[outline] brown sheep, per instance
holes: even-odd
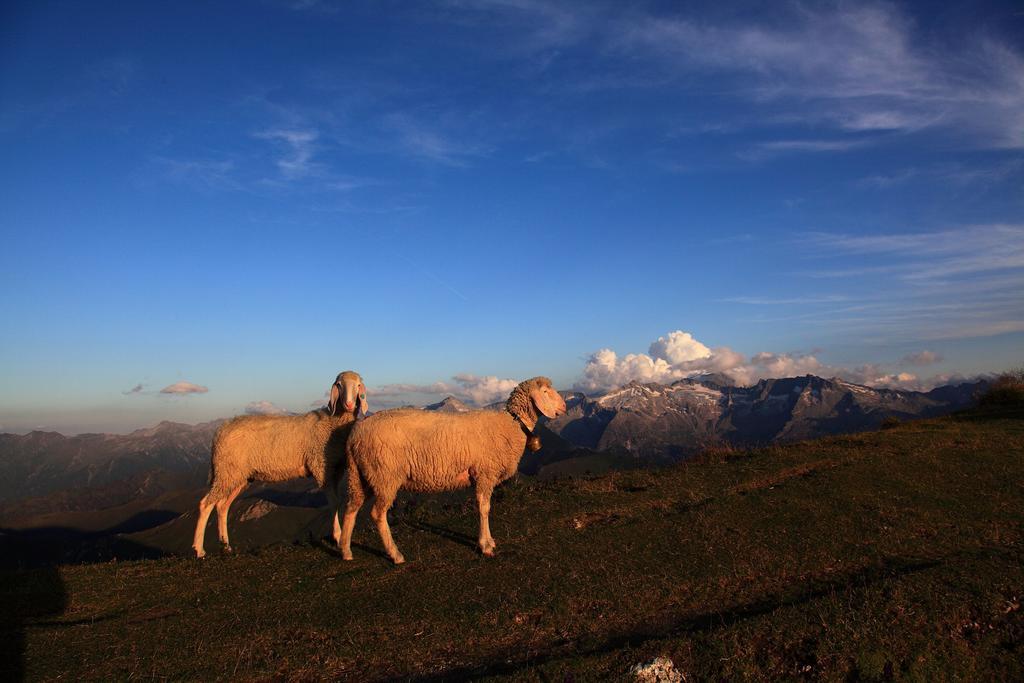
[[[503,411],[478,410],[465,413],[437,413],[411,409],[385,411],[365,419],[352,428],[346,449],[348,498],[343,520],[340,546],[344,559],[352,560],[351,537],[357,515],[368,489],[376,496],[371,512],[389,557],[397,564],[405,561],[393,540],[387,520],[387,513],[400,489],[427,492],[445,491],[475,485],[480,517],[479,546],[484,556],[492,556],[496,546],[489,529],[490,497],[495,486],[515,474],[529,439],[532,451],[540,447],[532,433],[540,413],[551,419],[565,413],[565,402],[546,377],[537,377],[520,383],[512,392]]]
[[[198,558],[205,557],[204,544],[205,528],[213,507],[217,508],[219,537],[226,551],[231,551],[227,525],[228,511],[235,498],[253,481],[273,482],[312,476],[327,494],[333,518],[335,543],[339,542],[341,533],[338,518],[337,475],[344,463],[345,455],[344,445],[358,410],[365,414],[368,409],[363,381],[358,373],[346,371],[338,375],[332,387],[329,406],[325,409],[294,416],[243,416],[234,418],[221,426],[214,438],[211,455],[210,490],[199,503],[193,548]]]

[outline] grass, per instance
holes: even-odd
[[[485,560],[475,552],[476,514],[469,497],[422,498],[393,512],[394,533],[408,563],[394,568],[381,557],[379,542],[365,517],[356,529],[356,561],[346,564],[326,545],[277,545],[199,562],[183,557],[50,568],[5,574],[0,585],[9,662],[32,680],[227,679],[337,680],[450,679],[593,680],[624,676],[633,664],[666,655],[691,680],[1024,680],[1024,545],[1024,410],[994,408],[945,418],[896,425],[883,431],[751,451],[720,451],[694,465],[549,481],[522,479],[499,488],[491,516],[499,557]]]

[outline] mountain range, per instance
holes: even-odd
[[[971,406],[987,385],[985,381],[938,388],[928,392],[880,389],[809,375],[800,377],[763,380],[750,387],[735,386],[724,376],[708,376],[680,380],[669,385],[633,382],[595,399],[576,392],[565,392],[568,414],[546,423],[545,427],[573,446],[598,451],[622,450],[637,458],[658,461],[673,461],[688,457],[711,445],[746,446],[807,439],[878,428],[887,418],[902,420],[935,416]]]
[[[34,431],[26,435],[0,434],[0,519],[11,513],[27,514],[65,510],[72,511],[118,505],[143,497],[153,497],[169,491],[203,484],[207,478],[212,438],[223,419],[194,425],[164,421],[154,426],[122,435],[91,433],[67,436],[54,432]],[[19,501],[14,508],[10,501]]]
[[[711,375],[677,381],[670,385],[633,382],[596,398],[577,392],[563,392],[569,412],[538,427],[544,446],[538,454],[524,458],[521,469],[530,474],[563,474],[665,463],[687,458],[707,447],[724,444],[741,446],[797,440],[877,428],[887,418],[908,419],[934,416],[970,406],[987,385],[985,381],[938,388],[928,392],[879,389],[813,376],[765,380],[749,387],[734,386],[726,377]],[[65,511],[99,510],[206,484],[210,443],[222,420],[193,425],[165,422],[124,435],[84,434],[73,436],[37,431],[24,435],[0,434],[0,520]],[[471,408],[457,398],[450,397],[422,409],[445,412],[463,412]],[[486,407],[501,410],[504,400]]]

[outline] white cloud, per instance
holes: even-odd
[[[607,391],[632,381],[665,383],[678,379],[678,374],[665,359],[655,359],[645,354],[629,354],[620,359],[614,350],[606,348],[597,351],[590,356],[584,368],[582,377],[575,384],[576,389],[587,393]]]
[[[678,330],[659,338],[649,346],[649,352],[652,357],[664,360],[671,364],[676,364],[695,360],[708,358],[711,354],[711,350],[706,346],[698,341],[689,333]]]
[[[186,381],[179,381],[160,390],[160,393],[165,394],[183,395],[207,393],[209,391],[207,387]]]
[[[905,372],[900,372],[871,378],[865,381],[866,384],[878,388],[909,389],[916,390],[921,386],[916,375]]]
[[[924,381],[911,373],[889,370],[884,365],[870,364],[851,369],[824,364],[814,354],[759,352],[749,359],[727,347],[710,348],[693,338],[691,334],[677,330],[651,343],[651,354],[628,354],[621,357],[611,349],[605,348],[591,354],[574,386],[576,390],[591,394],[601,394],[633,381],[669,384],[680,379],[711,373],[723,373],[741,386],[752,385],[763,379],[800,376],[810,374],[827,378],[838,377],[855,383],[881,387],[923,390],[946,383],[957,376],[939,375]],[[919,365],[936,362],[942,358],[928,350],[906,357],[915,359]]]
[[[513,379],[502,379],[495,376],[481,376],[465,373],[454,375],[452,383],[439,381],[428,384],[390,384],[371,388],[368,392],[371,399],[378,397],[406,399],[408,403],[411,396],[422,396],[440,397],[451,395],[466,402],[480,406],[506,399],[519,382]]]
[[[460,388],[459,393],[463,396],[467,396],[474,404],[481,405],[508,398],[513,389],[520,383],[513,379],[500,379],[495,376],[478,376],[470,374],[459,374],[454,377]]]
[[[809,355],[782,353],[760,352],[752,357],[748,366],[742,367],[741,372],[749,373],[749,378],[757,380],[776,377],[788,377],[812,374],[829,373],[827,368],[814,355]]]
[[[575,384],[576,389],[587,393],[604,392],[632,381],[645,382],[670,383],[682,378],[705,373],[722,372],[744,380],[755,373],[740,371],[745,357],[726,347],[710,348],[696,339],[688,332],[676,330],[652,342],[649,348],[649,355],[632,353],[621,357],[614,351],[607,348],[594,352],[587,360],[581,377]]]
[[[288,411],[275,405],[271,401],[262,400],[260,401],[254,401],[247,404],[244,409],[244,413],[251,415],[281,415],[288,414]]]

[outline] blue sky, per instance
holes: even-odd
[[[433,400],[449,392],[479,403],[503,397],[515,380],[546,373],[560,386],[596,393],[630,379],[666,381],[700,372],[723,370],[741,382],[811,372],[879,385],[918,388],[1024,363],[1024,13],[1015,2],[888,3],[560,3],[537,0],[330,3],[307,1],[252,3],[5,3],[0,15],[0,280],[0,430],[125,431],[166,419],[198,421],[247,411],[305,410],[320,400],[338,370],[354,368],[366,377],[374,407]]]

